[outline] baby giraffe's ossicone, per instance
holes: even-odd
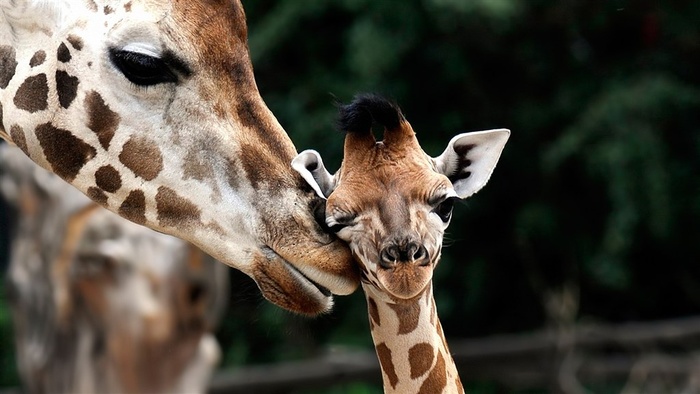
[[[432,158],[423,151],[412,128],[397,105],[387,99],[373,95],[360,95],[350,104],[340,107],[339,125],[346,133],[343,162],[339,171],[333,176],[326,170],[319,154],[310,150],[304,151],[295,158],[292,165],[321,197],[326,198],[326,223],[340,238],[348,243],[362,271],[362,286],[367,298],[372,335],[383,372],[384,388],[386,393],[442,393],[463,392],[456,367],[448,350],[437,315],[432,290],[432,273],[440,258],[444,231],[450,222],[454,200],[471,196],[487,183],[509,136],[509,130],[502,129],[460,134],[454,137],[440,156]],[[372,132],[373,123],[384,127],[383,140],[377,141]]]

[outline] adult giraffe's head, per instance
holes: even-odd
[[[0,136],[21,148],[32,160],[62,177],[100,204],[135,222],[193,242],[214,257],[252,276],[268,300],[293,311],[310,315],[330,310],[333,294],[348,294],[357,287],[357,276],[347,247],[323,231],[313,216],[324,204],[289,166],[297,150],[259,95],[249,57],[244,12],[239,0],[65,0],[59,1],[15,0],[0,3]]]
[[[324,167],[320,155],[314,151],[304,151],[294,159],[293,166],[320,195],[327,198],[326,211],[326,223],[342,239],[349,242],[351,250],[360,263],[364,282],[378,290],[377,295],[388,296],[387,301],[395,302],[414,299],[429,287],[433,271],[440,257],[444,232],[450,221],[454,200],[468,197],[482,188],[490,178],[510,133],[507,129],[492,130],[460,134],[454,137],[440,156],[433,159],[422,150],[412,128],[395,104],[379,96],[361,94],[350,104],[340,108],[340,126],[346,133],[343,161],[339,172],[332,176]],[[372,131],[373,122],[385,126],[384,141],[376,141]]]

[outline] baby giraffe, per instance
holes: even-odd
[[[509,136],[509,130],[502,129],[460,134],[454,137],[440,156],[433,159],[422,150],[412,128],[396,105],[387,99],[373,95],[360,95],[350,105],[340,106],[339,126],[346,132],[343,162],[338,173],[331,175],[325,168],[317,151],[306,150],[297,156],[291,164],[319,195],[326,198],[326,224],[343,240],[348,242],[362,272],[362,286],[367,300],[371,333],[381,367],[385,393],[463,393],[463,388],[437,316],[432,286],[432,275],[441,255],[443,234],[450,221],[454,201],[468,197],[483,187],[491,175]],[[383,141],[376,141],[372,131],[373,123],[384,127]]]

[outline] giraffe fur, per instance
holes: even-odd
[[[457,368],[451,355],[437,312],[433,291],[433,273],[441,257],[443,235],[450,222],[454,200],[470,197],[488,182],[510,134],[510,130],[500,129],[460,134],[454,137],[440,156],[432,158],[423,151],[411,126],[396,103],[377,95],[362,94],[339,109],[339,123],[346,133],[343,159],[340,170],[333,175],[327,171],[318,152],[308,150],[300,153],[291,164],[321,197],[326,198],[326,224],[342,239],[348,242],[361,272],[361,284],[367,301],[370,329],[382,371],[384,392],[399,394],[448,394],[464,392]],[[384,126],[383,139],[378,141],[372,130],[373,123]]]

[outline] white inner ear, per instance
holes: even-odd
[[[434,160],[437,170],[452,180],[454,189],[460,198],[466,198],[480,190],[488,181],[497,163],[511,132],[505,128],[460,134],[452,138],[444,152]]]
[[[298,172],[314,190],[320,197],[326,199],[332,192],[336,185],[335,177],[326,170],[321,157],[317,151],[313,150],[305,150],[297,155],[292,161],[292,168]]]

